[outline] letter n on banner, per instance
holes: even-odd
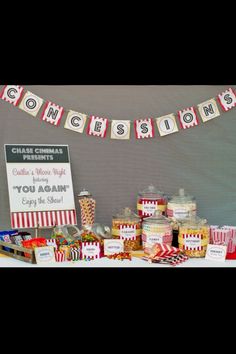
[[[7,102],[8,102],[16,106],[18,105],[23,93],[23,87],[15,85],[5,85],[1,93],[0,94],[0,98],[1,98]]]
[[[215,99],[211,99],[198,105],[198,109],[200,114],[203,121],[204,122],[206,122],[219,116],[220,116],[220,113],[217,106]]]
[[[171,114],[156,118],[156,121],[160,136],[163,136],[171,134],[179,131],[177,125],[176,120],[174,114]]]
[[[89,124],[88,125],[87,130],[87,134],[103,138],[107,137],[106,136],[107,131],[108,127],[108,119],[94,116],[90,116]]]
[[[218,100],[221,106],[224,111],[227,111],[235,107],[236,105],[236,98],[235,91],[231,88],[229,88],[229,89],[218,95]]]
[[[59,126],[64,111],[63,107],[60,106],[48,101],[45,106],[44,110],[41,117],[42,120],[47,122],[53,125],[58,126]]]
[[[194,107],[189,107],[191,108],[187,108],[181,111],[178,111],[178,116],[180,123],[182,129],[186,129],[199,125],[199,121]]]
[[[135,133],[136,139],[154,138],[154,128],[153,119],[151,118],[145,118],[147,119],[143,119],[135,120],[134,123]]]

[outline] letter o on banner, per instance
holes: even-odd
[[[43,103],[43,99],[42,99],[39,97],[28,91],[27,91],[22,100],[19,106],[19,108],[33,116],[36,117]]]
[[[130,137],[130,121],[122,121],[114,120],[112,121],[111,130],[111,139],[117,139],[128,140]]]
[[[79,133],[83,133],[85,126],[87,118],[87,115],[77,112],[73,111],[69,111],[64,127],[65,128]]]
[[[178,111],[178,115],[181,127],[183,129],[191,128],[191,127],[199,125],[198,119],[194,107],[190,107],[190,108],[185,109],[181,111]]]

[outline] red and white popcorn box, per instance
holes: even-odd
[[[101,258],[101,247],[99,242],[82,242],[81,255],[81,259],[86,260],[84,259],[93,260]]]
[[[226,229],[219,228],[216,228],[212,229],[212,244],[219,245],[223,245],[228,244],[230,237],[231,239],[231,234],[230,230]]]
[[[65,252],[63,251],[57,251],[56,249],[55,254],[56,263],[57,262],[64,262],[65,260]]]
[[[225,225],[221,228],[227,230],[230,232],[230,236],[229,234],[227,245],[228,243],[227,252],[228,253],[234,253],[236,250],[236,226],[229,226]]]
[[[214,229],[218,229],[219,227],[219,225],[210,225],[210,243],[212,243],[212,233]]]

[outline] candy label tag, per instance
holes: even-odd
[[[216,261],[219,261],[224,262],[226,258],[227,250],[227,246],[220,245],[216,245],[208,244],[205,259]]]
[[[45,247],[37,247],[34,249],[36,261],[37,264],[48,263],[56,262],[55,261],[54,247],[52,246],[47,246]]]
[[[109,240],[104,240],[104,255],[112,255],[118,253],[124,252],[124,240],[112,239],[107,239]]]

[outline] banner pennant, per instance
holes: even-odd
[[[130,139],[130,121],[128,120],[122,121],[124,120],[112,120],[111,127],[111,139],[115,139],[126,140]]]
[[[199,125],[197,114],[194,107],[190,107],[180,111],[178,111],[178,116],[180,123],[182,129],[186,129]]]
[[[179,131],[174,114],[170,114],[160,117],[156,118],[156,121],[160,136],[165,136]]]
[[[211,99],[202,103],[198,105],[198,109],[203,122],[206,122],[219,116],[220,116],[220,113],[217,106],[216,102],[214,98]]]
[[[36,117],[40,109],[44,102],[44,100],[34,94],[29,91],[27,91],[21,101],[19,108],[24,111],[35,117]]]
[[[23,87],[16,85],[5,85],[0,95],[0,99],[1,98],[7,102],[8,102],[16,106],[18,105],[23,93],[24,89]]]
[[[218,95],[218,100],[223,110],[226,111],[230,110],[236,106],[236,96],[235,91],[231,88],[228,89],[222,93]]]
[[[87,115],[70,110],[67,116],[66,121],[64,127],[65,128],[79,133],[83,133],[87,119]]]
[[[41,120],[45,121],[53,125],[58,126],[60,125],[60,122],[64,111],[63,107],[60,106],[53,103],[49,101],[47,101],[43,112],[41,118]]]
[[[107,137],[106,136],[106,135],[108,127],[108,119],[95,116],[90,116],[90,118],[87,130],[87,134],[103,138]]]
[[[153,138],[154,136],[154,128],[153,119],[151,118],[145,118],[147,119],[143,119],[135,120],[134,123],[135,133],[136,139],[140,139]]]

